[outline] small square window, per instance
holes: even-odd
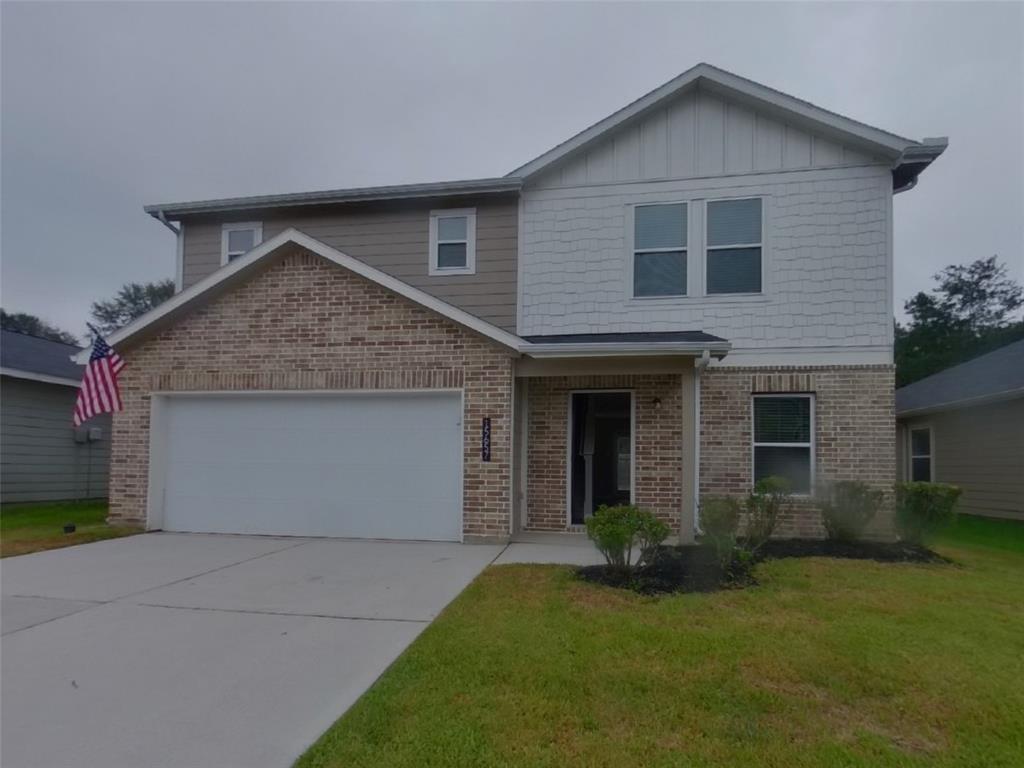
[[[683,203],[634,206],[633,271],[633,296],[638,297],[685,296],[687,292],[687,205]]]
[[[727,294],[758,293],[762,292],[762,200],[758,198],[711,201],[706,205],[706,278],[708,294]]]
[[[428,272],[430,275],[475,274],[475,237],[476,217],[474,209],[435,211],[431,213],[430,224],[430,248]]]
[[[262,243],[262,223],[233,223],[222,225],[222,243],[221,264],[224,265],[244,255]]]

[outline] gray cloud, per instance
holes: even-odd
[[[556,4],[36,3],[4,3],[2,8],[2,124],[0,299],[6,309],[33,312],[80,333],[91,301],[111,295],[122,282],[172,276],[174,238],[140,209],[144,203],[337,187],[502,175],[702,59],[855,118],[910,137],[950,135],[951,148],[923,177],[919,188],[896,197],[896,305],[944,265],[999,253],[1024,280],[1024,6],[1017,4]]]

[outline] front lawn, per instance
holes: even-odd
[[[106,523],[107,503],[102,501],[25,504],[5,506],[0,511],[0,558],[118,537],[140,532],[140,528],[125,526],[111,526]],[[77,531],[66,535],[63,530],[66,523],[74,523]]]
[[[759,586],[743,590],[653,598],[580,582],[567,567],[503,566],[487,569],[376,683],[299,761],[297,766],[738,766],[1019,766],[1024,747],[1024,525],[965,518],[935,547],[958,564],[914,565],[814,558],[771,561],[758,566]]]

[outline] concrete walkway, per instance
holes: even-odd
[[[101,767],[106,768],[287,767],[346,710],[461,590],[490,563],[593,563],[601,558],[584,536],[525,534],[509,546],[158,533],[96,543],[2,560],[2,722],[0,764],[7,768]]]

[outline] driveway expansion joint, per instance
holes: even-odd
[[[301,618],[318,618],[354,621],[399,623],[430,624],[434,618],[419,619],[337,615],[333,614],[303,613],[252,609],[234,609],[200,606],[188,606],[138,602],[132,604],[138,606],[179,610],[245,614],[279,616]]]

